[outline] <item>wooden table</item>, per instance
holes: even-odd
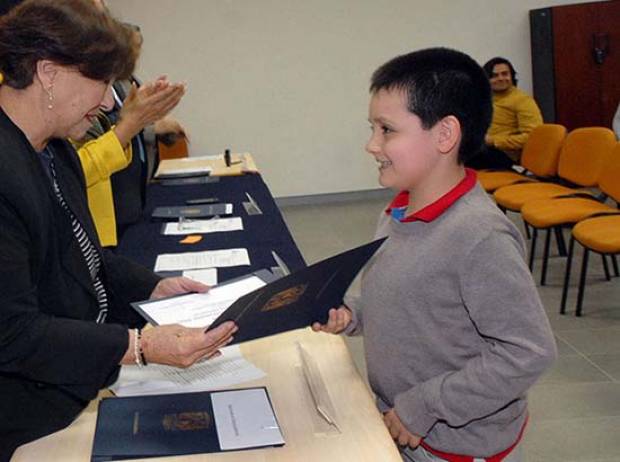
[[[370,392],[356,370],[348,350],[342,338],[327,334],[317,334],[304,329],[246,343],[240,348],[247,358],[267,373],[266,378],[239,385],[239,388],[263,385],[267,387],[286,441],[285,447],[234,452],[162,458],[154,460],[186,461],[213,461],[302,462],[337,461],[402,462],[401,458],[375,406]],[[88,462],[90,458],[96,415],[97,404],[93,401],[73,424],[61,431],[20,447],[12,458],[12,462],[50,461],[75,462]],[[317,412],[301,368],[301,362],[297,349],[297,342],[301,343],[316,361],[335,411],[334,419],[339,429],[328,424]]]

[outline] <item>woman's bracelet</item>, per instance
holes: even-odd
[[[142,367],[148,365],[142,348],[141,341],[141,329],[136,328],[134,331],[134,352],[135,362],[138,367]]]

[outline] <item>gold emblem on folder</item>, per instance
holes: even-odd
[[[267,303],[260,309],[263,312],[279,309],[294,303],[298,301],[301,296],[304,293],[308,286],[308,284],[299,284],[299,285],[292,287],[278,293],[271,297]]]
[[[163,427],[167,431],[190,431],[203,430],[209,428],[211,425],[211,416],[206,412],[183,412],[181,413],[164,415],[162,422]]]

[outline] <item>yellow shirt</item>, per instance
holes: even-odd
[[[493,93],[493,115],[491,125],[487,133],[491,139],[493,146],[503,151],[517,154],[521,151],[527,140],[531,131],[537,126],[543,123],[542,115],[534,99],[515,86],[503,93]]]
[[[131,145],[124,150],[114,132],[110,130],[101,136],[82,145],[77,151],[84,171],[87,187],[87,196],[89,208],[102,246],[117,246],[116,222],[113,197],[110,176],[114,173],[127,167],[130,163],[132,158]]]

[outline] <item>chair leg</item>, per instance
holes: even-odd
[[[526,237],[528,240],[532,238],[531,237],[530,228],[528,224],[523,220],[524,229],[525,231]]]
[[[543,255],[543,259],[540,283],[543,287],[546,283],[546,278],[548,262],[549,255],[549,251],[551,236],[552,229],[548,228],[546,231],[546,234]]]
[[[568,289],[569,286],[572,264],[574,245],[575,240],[572,236],[569,243],[568,255],[566,265],[564,281],[560,310],[560,314],[565,314]]]
[[[559,226],[554,228],[559,255],[563,257],[567,255],[565,242],[564,239],[561,226]]]
[[[604,272],[606,280],[609,281],[611,280],[611,276],[609,271],[609,267],[607,261],[606,256],[605,254],[601,254],[601,256],[603,264]]]
[[[616,255],[611,255],[612,263],[614,270],[615,277],[619,277],[620,275],[618,264],[616,257]]]
[[[582,316],[582,307],[584,295],[587,270],[588,261],[589,253],[589,249],[585,248],[584,249],[582,263],[581,273],[580,277],[578,293],[576,311],[576,316]]]
[[[533,271],[533,266],[536,247],[536,243],[538,231],[536,228],[533,228],[532,234],[531,245],[529,263],[529,268],[532,273]]]

